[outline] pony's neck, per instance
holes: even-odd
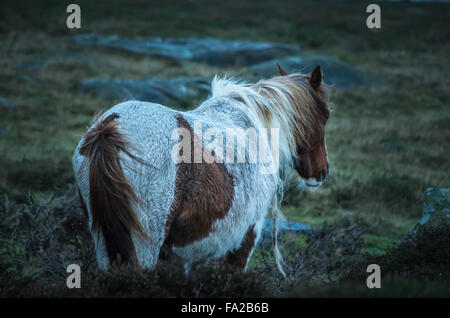
[[[274,88],[277,92],[276,97],[265,93],[257,84],[251,85],[230,80],[215,77],[212,82],[212,97],[232,97],[237,99],[246,104],[249,110],[257,121],[256,128],[263,128],[267,129],[269,141],[273,136],[274,130],[278,130],[278,136],[277,149],[273,150],[278,151],[280,167],[292,166],[292,155],[296,150],[294,131],[296,128],[293,119],[295,115],[291,108],[285,106],[290,104],[289,98],[285,95],[283,90]]]
[[[279,157],[280,167],[291,166],[292,164],[293,143],[296,141],[290,139],[293,135],[288,131],[287,126],[282,124],[277,116],[267,116],[267,114],[264,114],[265,110],[264,106],[250,104],[249,108],[259,122],[261,127],[266,128],[268,133],[268,138],[270,141],[272,146],[276,145],[278,148],[273,150],[278,151]],[[273,141],[274,136],[272,136],[276,129],[279,141]]]

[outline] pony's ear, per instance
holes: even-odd
[[[277,61],[277,66],[280,74],[281,76],[285,76],[289,74],[282,68],[278,62]]]
[[[310,83],[313,88],[317,90],[320,86],[322,81],[322,71],[320,66],[316,66],[311,75],[310,79]]]

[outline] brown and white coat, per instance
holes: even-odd
[[[94,239],[99,267],[105,268],[119,257],[122,261],[135,263],[148,268],[154,267],[163,253],[175,255],[182,260],[187,268],[196,263],[213,259],[223,259],[244,269],[259,238],[264,220],[270,211],[277,208],[276,196],[284,188],[279,171],[284,170],[286,176],[294,167],[308,186],[318,186],[324,179],[328,171],[324,132],[328,111],[319,67],[310,77],[300,74],[287,75],[249,85],[216,78],[212,82],[212,96],[193,111],[180,112],[159,104],[136,101],[129,101],[114,106],[95,121],[80,142],[73,156],[73,166],[80,197],[87,211],[90,229]],[[227,129],[233,128],[243,132],[248,129],[279,128],[279,142],[274,150],[270,135],[258,135],[260,146],[268,157],[278,152],[279,168],[273,173],[261,173],[263,162],[250,162],[248,158],[250,149],[246,148],[244,163],[225,159],[225,154],[210,147],[212,143],[202,133],[211,127],[218,132],[223,144],[227,144]],[[196,151],[209,154],[214,160],[192,162]],[[180,148],[181,140],[193,146],[190,154]],[[180,157],[174,161],[174,148]],[[184,162],[179,158],[187,156],[190,160]],[[200,121],[201,129],[196,128]]]

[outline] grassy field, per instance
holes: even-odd
[[[41,242],[50,235],[42,232],[65,228],[54,219],[66,220],[65,212],[79,213],[79,209],[63,210],[64,203],[73,199],[71,158],[76,145],[95,113],[109,108],[121,100],[105,100],[81,93],[77,86],[83,79],[96,78],[140,79],[144,77],[200,76],[211,77],[216,74],[245,75],[243,68],[217,68],[189,62],[182,63],[135,54],[79,47],[69,39],[73,34],[84,33],[115,34],[128,37],[142,36],[183,37],[187,36],[282,42],[300,45],[303,51],[333,57],[375,76],[387,84],[388,88],[363,87],[331,91],[330,100],[333,111],[327,129],[327,140],[331,169],[329,180],[319,191],[312,193],[289,190],[284,201],[284,214],[290,219],[310,225],[319,233],[325,229],[352,233],[351,224],[357,224],[360,235],[352,244],[358,241],[362,251],[375,255],[383,254],[410,230],[420,218],[425,191],[428,187],[449,187],[450,167],[450,78],[450,4],[413,4],[382,2],[382,30],[372,31],[365,26],[366,1],[224,1],[219,4],[215,1],[137,1],[78,1],[82,9],[82,30],[68,30],[65,25],[67,3],[60,1],[3,1],[0,8],[0,96],[9,100],[12,105],[0,108],[0,201],[0,252],[2,268],[19,281],[25,277],[34,281],[40,274],[53,281],[64,274],[50,275],[47,265],[82,257],[78,249],[82,244],[71,241],[67,243],[72,250],[66,253],[65,260],[42,262],[42,248],[53,242]],[[311,240],[304,237],[286,237],[285,254],[290,249],[306,250]],[[265,256],[258,252],[252,260],[250,268],[257,270],[263,267]],[[325,279],[314,272],[307,281],[330,282],[341,275]],[[183,109],[195,107],[202,100],[193,100],[184,105],[175,106]],[[426,285],[429,279],[422,276],[416,288]],[[64,240],[64,235],[59,234],[52,239]],[[49,251],[56,253],[55,248],[49,247]],[[442,289],[447,292],[450,284]]]

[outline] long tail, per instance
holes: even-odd
[[[136,254],[131,235],[133,233],[145,238],[145,234],[131,206],[132,201],[138,202],[138,198],[125,177],[120,162],[119,150],[137,161],[141,161],[129,152],[129,143],[118,129],[118,123],[114,121],[120,115],[113,113],[105,118],[86,133],[84,142],[80,149],[80,154],[89,158],[89,203],[91,208],[93,229],[102,231],[110,264],[116,260],[119,254],[122,263],[136,263]]]

